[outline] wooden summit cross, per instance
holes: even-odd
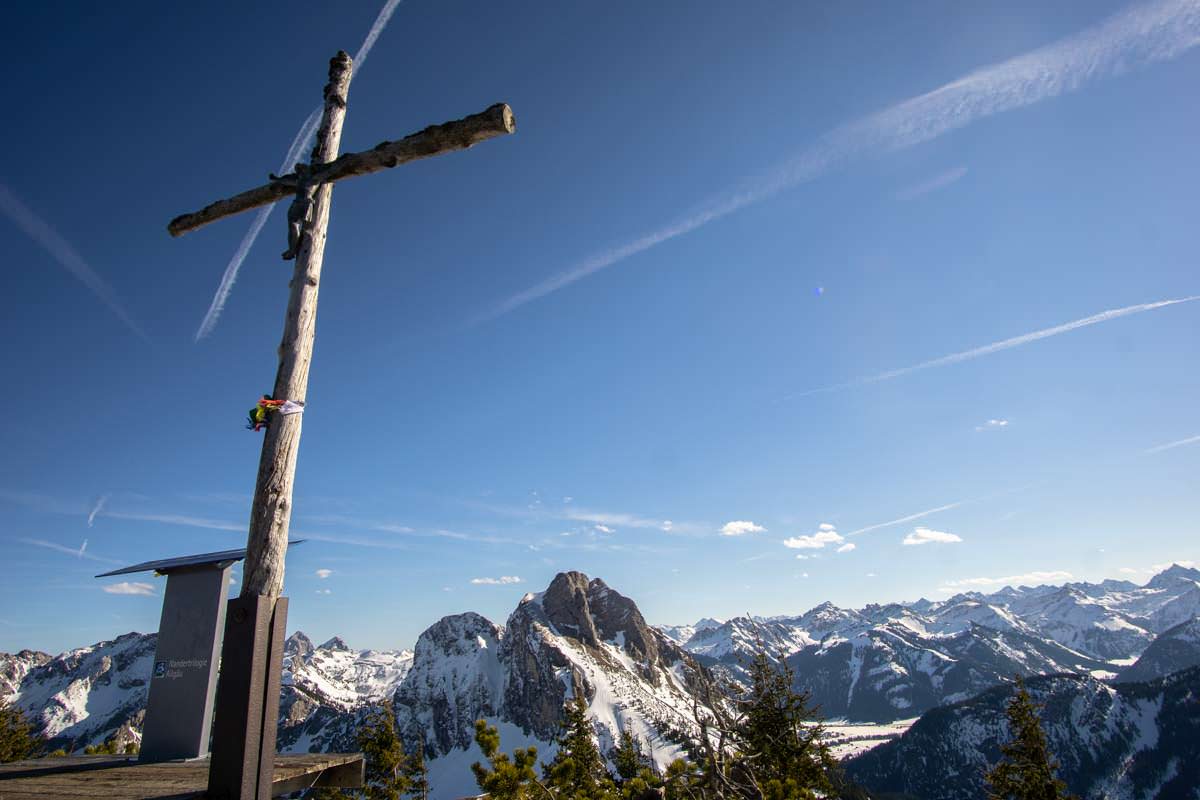
[[[217,694],[208,793],[213,798],[268,800],[271,791],[287,603],[281,595],[302,413],[273,413],[264,437],[252,509],[241,595],[229,603]],[[297,164],[293,173],[270,177],[270,182],[173,219],[167,229],[175,237],[222,218],[291,197],[287,259],[295,258],[273,399],[304,404],[314,339],[316,310],[333,183],[464,148],[516,130],[511,107],[501,103],[469,117],[428,128],[399,140],[383,142],[370,150],[337,157],[353,61],[344,51],[330,60],[329,81],[324,90],[324,110],[310,164]]]

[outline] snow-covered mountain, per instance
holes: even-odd
[[[416,643],[410,669],[393,696],[400,734],[411,752],[419,743],[430,760],[430,779],[437,797],[461,796],[476,791],[469,765],[482,757],[473,740],[475,720],[485,719],[499,728],[504,749],[535,745],[543,759],[552,756],[565,702],[576,695],[585,699],[602,752],[610,751],[624,730],[638,735],[661,767],[683,753],[671,734],[694,727],[689,670],[697,668],[693,658],[668,637],[647,624],[634,603],[602,582],[577,572],[559,573],[544,592],[526,595],[502,627],[472,612],[443,618],[423,632]],[[279,735],[290,749],[350,745],[356,714],[320,708]]]
[[[437,798],[474,791],[469,765],[481,756],[473,742],[473,722],[483,717],[500,729],[504,749],[535,744],[543,758],[550,758],[564,702],[578,693],[586,700],[602,748],[608,749],[622,730],[631,730],[650,746],[659,765],[680,754],[674,733],[692,728],[693,671],[699,663],[736,679],[759,643],[787,658],[799,686],[810,689],[826,716],[881,723],[912,718],[939,705],[963,701],[1018,676],[1068,672],[1084,674],[1086,687],[1119,674],[1130,680],[1179,669],[1200,661],[1195,617],[1200,599],[1200,571],[1174,566],[1140,586],[1123,580],[1059,587],[1007,587],[991,594],[967,593],[936,602],[927,600],[843,609],[826,602],[796,617],[709,619],[661,630],[649,626],[632,600],[578,572],[559,573],[544,592],[526,595],[502,626],[472,612],[446,617],[426,629],[412,651],[354,651],[336,636],[318,647],[301,632],[286,641],[279,738],[280,748],[298,752],[354,749],[357,724],[369,704],[391,698],[406,745],[425,747]],[[155,635],[130,634],[56,656],[28,651],[0,656],[0,696],[31,712],[56,746],[99,744],[120,728],[122,738],[137,738],[155,644]]]
[[[992,594],[964,593],[939,602],[923,600],[908,604],[869,605],[856,611],[824,603],[797,617],[738,617],[717,625],[697,626],[681,646],[706,663],[735,678],[762,642],[772,652],[785,654],[797,677],[797,685],[810,690],[826,715],[861,721],[889,721],[913,716],[941,704],[960,701],[1016,675],[1081,672],[1102,678],[1112,677],[1133,662],[1171,623],[1193,619],[1200,609],[1200,571],[1174,565],[1140,587],[1128,581],[1107,580],[1097,584],[1074,583],[1063,586],[1006,587]],[[690,626],[674,626],[671,630],[682,633]]]
[[[1152,681],[1110,685],[1084,675],[1061,675],[1032,678],[1025,683],[1036,703],[1043,705],[1041,715],[1051,753],[1062,763],[1058,773],[1073,794],[1086,800],[1152,800],[1156,798],[1195,798],[1200,784],[1200,738],[1195,730],[1200,716],[1200,667]],[[939,708],[925,714],[901,736],[845,763],[849,776],[873,791],[926,800],[948,800],[985,796],[984,773],[1000,759],[999,744],[1009,739],[1005,710],[1014,690],[1011,686],[999,686],[961,704]]]
[[[316,648],[302,631],[296,632],[285,642],[283,685],[290,685],[324,704],[349,709],[370,701],[392,696],[411,667],[413,659],[413,651],[403,650],[391,651],[353,650],[339,637],[335,637]]]
[[[1200,666],[1200,618],[1194,617],[1189,620],[1169,629],[1158,636],[1141,655],[1136,662],[1120,672],[1116,680],[1122,682],[1143,681],[1165,676],[1195,666]]]
[[[89,744],[99,744],[117,733],[123,741],[139,741],[157,635],[129,633],[112,640],[72,650],[55,657],[26,650],[14,655],[0,654],[0,675],[5,676],[3,701],[21,708],[49,740],[50,748],[82,748]]]

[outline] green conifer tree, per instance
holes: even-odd
[[[13,704],[0,705],[0,764],[34,757],[40,753],[44,744],[43,739],[34,733],[33,727],[21,710]]]
[[[823,730],[808,692],[794,690],[794,674],[782,658],[772,658],[760,641],[757,655],[748,666],[748,687],[716,687],[710,673],[702,668],[692,670],[698,699],[693,714],[700,734],[692,738],[687,748],[694,764],[669,772],[665,785],[668,795],[681,793],[708,798],[735,798],[749,800],[808,800],[812,798],[855,797],[855,787],[847,780],[823,739]]]
[[[429,787],[426,763],[424,753],[423,743],[418,743],[416,752],[409,756],[406,771],[409,786],[407,795],[414,800],[428,800]]]
[[[487,767],[476,761],[471,767],[480,790],[492,800],[544,800],[553,796],[537,779],[534,767],[537,762],[537,747],[517,748],[511,757],[500,751],[500,737],[496,728],[487,724],[485,720],[478,720],[475,724],[475,740],[488,763]]]
[[[749,669],[750,689],[737,700],[741,716],[735,731],[735,741],[745,756],[741,768],[749,772],[767,800],[778,800],[827,796],[834,790],[829,775],[837,766],[823,739],[824,729],[819,722],[808,691],[797,692],[793,687],[794,675],[784,659],[771,659],[763,648],[756,655]]]
[[[390,702],[384,702],[368,711],[357,733],[358,746],[364,755],[366,779],[364,787],[364,794],[367,800],[400,800],[401,795],[409,790],[408,761],[397,731],[394,713]]]
[[[558,750],[552,763],[543,765],[543,780],[548,787],[561,797],[579,798],[579,800],[599,800],[616,796],[616,788],[608,772],[595,740],[592,725],[587,716],[587,707],[582,697],[577,694],[573,701],[566,704],[561,731],[557,741]]]
[[[610,758],[616,770],[618,781],[622,784],[635,778],[644,767],[648,765],[640,740],[629,731],[623,731],[616,747],[611,751]]]
[[[1039,717],[1039,708],[1034,702],[1019,677],[1016,682],[1017,690],[1006,711],[1012,741],[1000,746],[1004,757],[986,776],[989,800],[1073,800],[1064,782],[1056,777],[1055,773],[1059,766],[1049,752],[1046,739]]]

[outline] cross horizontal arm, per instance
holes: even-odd
[[[308,179],[314,184],[330,183],[395,167],[408,162],[468,148],[480,142],[515,131],[515,118],[508,104],[498,103],[481,112],[462,119],[432,126],[399,140],[382,142],[371,150],[343,155],[331,162],[314,168]],[[196,212],[178,216],[168,224],[168,233],[176,237],[223,218],[284,199],[295,195],[299,178],[295,173],[289,173],[269,183],[213,203]]]

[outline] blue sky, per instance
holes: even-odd
[[[635,598],[651,622],[802,611],[826,599],[849,605],[1000,586],[1005,580],[1143,578],[1156,563],[1198,559],[1200,302],[1195,260],[1200,12],[1197,1],[973,4],[771,4],[488,5],[410,0],[398,5],[352,85],[342,150],[357,150],[506,100],[517,114],[516,135],[336,187],[292,521],[293,535],[311,539],[287,559],[292,627],[364,647],[404,647],[441,615],[473,609],[501,622],[525,591],[542,589],[557,570],[582,569]],[[329,55],[358,49],[381,9],[377,3],[187,7],[128,3],[116,8],[26,7],[9,12],[3,39],[12,66],[0,78],[15,110],[0,133],[8,156],[0,173],[0,356],[6,378],[0,417],[1,649],[62,649],[157,625],[162,579],[115,582],[91,577],[115,564],[242,545],[261,438],[243,428],[244,411],[271,385],[287,289],[283,212],[270,216],[209,336],[195,336],[253,213],[171,240],[169,218],[260,182],[279,162],[320,95]]]

